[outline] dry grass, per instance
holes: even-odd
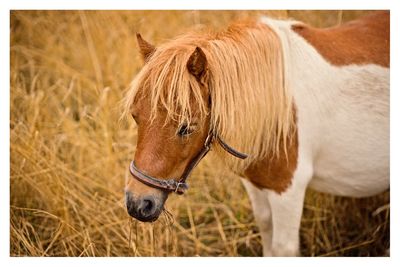
[[[274,11],[270,12],[256,11],[201,11],[121,11],[117,12],[73,11],[13,11],[11,15],[11,116],[10,120],[11,144],[10,250],[12,256],[190,256],[198,255],[261,256],[261,244],[248,199],[238,178],[208,158],[197,169],[190,179],[191,189],[185,197],[171,196],[166,205],[171,214],[165,213],[157,223],[143,224],[129,219],[123,204],[124,177],[130,160],[134,154],[136,134],[135,126],[130,122],[118,123],[120,112],[118,105],[128,84],[141,66],[134,33],[139,31],[148,39],[158,43],[195,27],[206,25],[218,28],[224,27],[232,20],[265,13],[282,18],[293,17],[318,26],[335,25],[367,12],[357,11]],[[357,255],[361,256],[382,255],[389,246],[389,193],[363,200],[345,199],[309,192],[305,205],[301,233],[303,255]]]

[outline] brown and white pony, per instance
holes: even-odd
[[[204,144],[208,143],[231,169],[242,176],[244,185],[249,194],[262,238],[264,255],[294,256],[299,254],[299,230],[306,187],[342,196],[363,197],[377,194],[389,188],[389,12],[375,12],[370,15],[337,27],[317,29],[299,22],[274,20],[265,17],[254,23],[235,24],[221,33],[192,33],[183,35],[156,48],[138,36],[139,46],[145,62],[144,66],[132,83],[126,99],[126,109],[139,125],[137,147],[131,171],[133,175],[126,182],[126,203],[129,215],[143,221],[153,221],[157,219],[171,190],[165,190],[156,183],[171,178],[176,190],[180,185],[176,181],[203,156]],[[233,148],[247,154],[246,160],[231,156]]]

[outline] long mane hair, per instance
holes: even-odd
[[[167,112],[167,120],[182,123],[190,123],[195,115],[202,119],[210,115],[211,126],[220,137],[236,149],[250,155],[248,159],[244,161],[235,160],[231,157],[231,163],[243,167],[255,160],[259,160],[271,155],[278,156],[282,150],[286,153],[287,143],[291,138],[294,128],[294,114],[292,94],[289,90],[285,73],[287,72],[281,42],[276,33],[263,23],[246,22],[232,25],[226,31],[218,33],[188,33],[159,46],[149,60],[130,85],[130,89],[126,97],[125,109],[128,113],[135,102],[145,98],[150,98],[152,120],[156,117],[161,107]],[[208,66],[208,88],[211,101],[211,110],[208,109],[208,103],[204,99],[204,90],[186,68],[186,64],[190,56],[196,47],[200,47],[206,55]]]

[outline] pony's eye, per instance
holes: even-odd
[[[179,128],[177,134],[177,135],[181,136],[181,137],[190,135],[194,131],[194,127],[187,124],[182,124]]]

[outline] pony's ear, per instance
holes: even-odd
[[[196,79],[200,81],[203,76],[205,75],[207,68],[207,59],[205,54],[200,47],[196,47],[195,51],[192,53],[188,60],[187,65],[188,70],[192,75],[196,77]]]
[[[153,45],[144,40],[138,32],[136,35],[138,44],[140,49],[141,54],[144,61],[147,62],[150,57],[154,52],[156,49]]]

